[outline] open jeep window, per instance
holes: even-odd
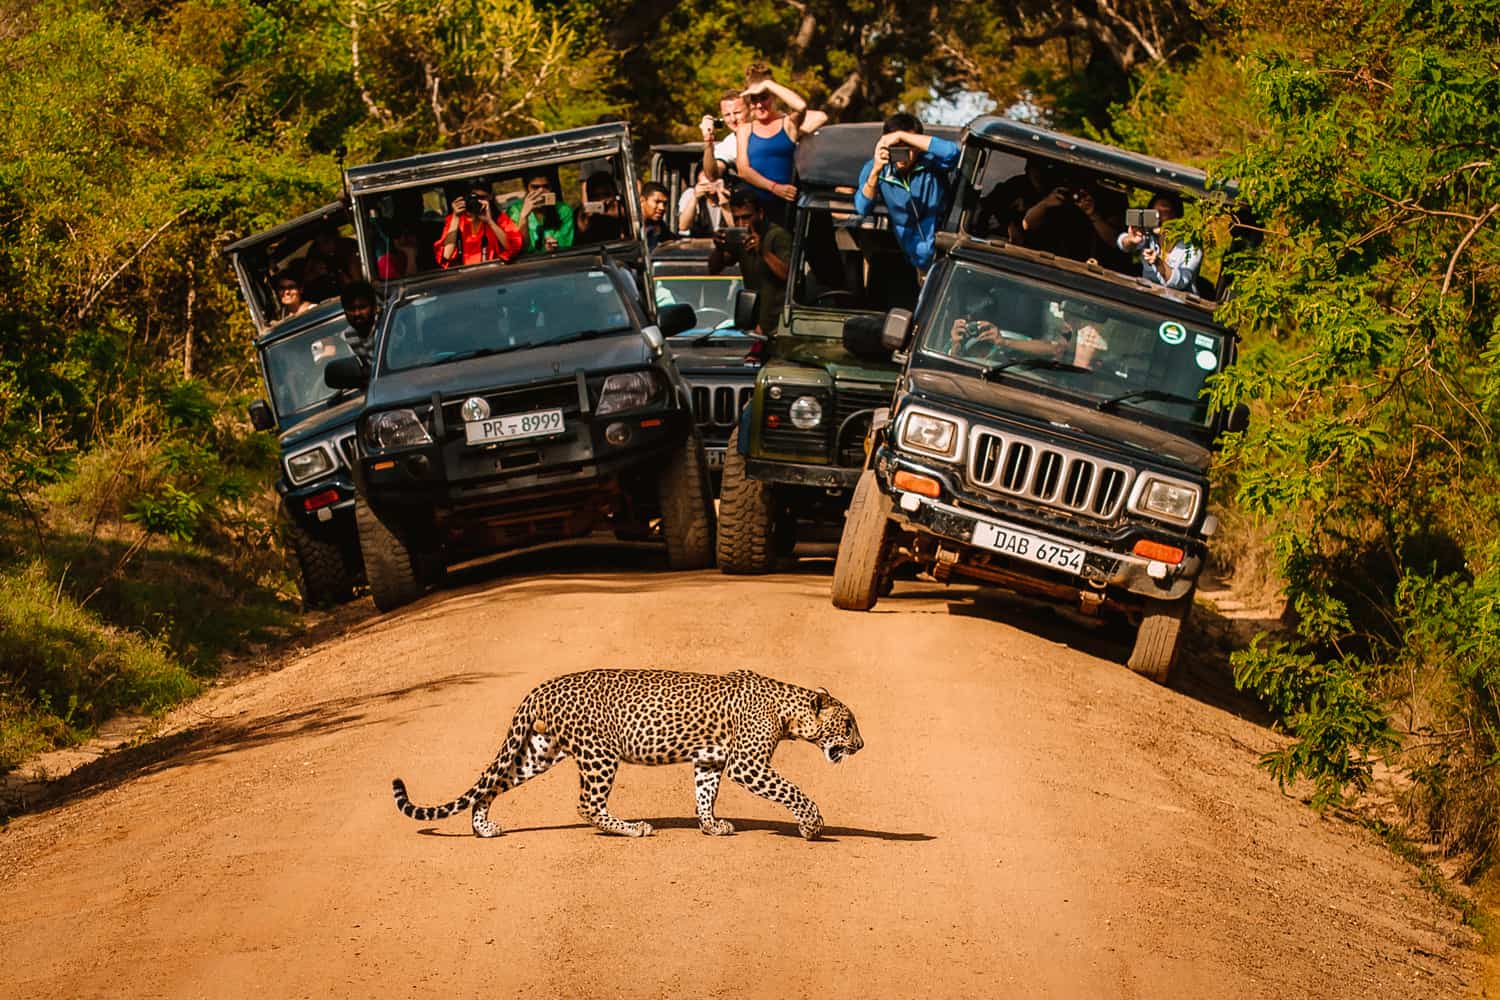
[[[263,348],[263,363],[275,410],[280,418],[310,409],[324,403],[337,393],[324,382],[324,370],[330,360],[353,356],[352,351],[342,335],[345,326],[341,315],[334,320],[281,339]]]
[[[793,289],[795,305],[878,312],[897,307],[912,309],[918,296],[917,270],[910,264],[883,215],[859,216],[850,211],[810,207],[801,211],[801,227]]]
[[[334,203],[278,226],[233,243],[223,251],[231,261],[258,334],[280,322],[307,311],[322,302],[337,299],[342,285],[364,277],[348,209],[343,203]],[[291,295],[283,292],[284,287],[296,290]]]
[[[439,294],[421,293],[396,303],[382,340],[384,371],[393,372],[568,341],[626,332],[633,329],[631,315],[610,276],[600,269],[536,276],[496,283],[487,282],[464,288],[442,288]]]
[[[953,267],[921,338],[921,351],[962,362],[987,379],[1012,378],[1040,384],[1086,398],[1101,409],[1146,413],[1205,427],[1211,421],[1206,401],[1199,397],[1208,377],[1220,369],[1228,358],[1228,334],[1206,322],[1193,322],[960,262]]]
[[[655,277],[656,300],[658,307],[676,304],[687,304],[693,306],[697,322],[696,327],[680,335],[696,335],[708,330],[733,327],[736,296],[743,286],[742,278],[737,274],[705,275],[659,275]]]

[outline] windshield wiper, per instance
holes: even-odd
[[[1090,374],[1090,369],[1073,364],[1049,358],[1019,358],[983,369],[982,377],[988,381],[1009,369],[1043,369],[1085,374]]]
[[[627,332],[633,329],[630,325],[609,328],[584,330],[562,337],[549,340],[519,343],[501,347],[485,347],[455,354],[435,360],[432,364],[437,365],[469,360],[536,348],[541,348],[553,345],[578,341]]]
[[[1096,408],[1101,411],[1108,411],[1120,405],[1136,401],[1161,401],[1178,403],[1198,407],[1206,404],[1202,399],[1191,398],[1157,389],[1141,389],[1113,396],[1098,403]]]

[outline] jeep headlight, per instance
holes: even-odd
[[[412,409],[398,409],[382,412],[370,418],[367,436],[375,447],[385,449],[430,444],[432,440],[425,425]]]
[[[902,426],[901,443],[922,452],[950,459],[956,455],[960,438],[958,422],[920,411],[909,411]]]
[[[285,460],[285,466],[288,479],[293,485],[301,485],[333,471],[336,464],[331,453],[325,443],[314,446],[288,455]]]
[[[1139,488],[1132,508],[1138,512],[1185,524],[1191,523],[1197,512],[1200,496],[1199,488],[1190,484],[1155,477],[1146,476]]]
[[[803,395],[794,400],[789,407],[789,418],[794,427],[803,430],[810,430],[816,428],[822,422],[823,412],[822,406],[818,399],[810,395]]]
[[[638,408],[647,405],[658,395],[661,383],[653,370],[621,373],[606,377],[601,389],[599,402],[594,413],[599,416]]]

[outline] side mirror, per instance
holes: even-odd
[[[660,308],[658,315],[658,325],[664,337],[670,338],[694,328],[697,324],[696,314],[692,306],[686,303],[677,303]]]
[[[845,318],[842,328],[842,341],[845,349],[858,358],[879,360],[888,359],[891,351],[883,345],[883,331],[886,320],[883,316],[857,315]]]
[[[270,431],[276,426],[276,421],[268,403],[264,400],[257,400],[248,406],[248,415],[253,428],[258,431]]]
[[[330,360],[324,370],[324,381],[328,387],[339,390],[362,390],[367,386],[368,374],[364,364],[359,358],[353,356]]]
[[[661,356],[664,350],[665,338],[661,329],[655,325],[647,325],[640,330],[642,337],[654,355]]]
[[[758,292],[742,289],[737,293],[734,309],[734,326],[741,331],[752,331],[756,328],[758,320]]]
[[[881,345],[888,352],[900,351],[905,347],[912,321],[912,311],[901,308],[894,308],[889,311],[885,318],[880,338]]]
[[[1243,432],[1248,428],[1250,414],[1249,407],[1242,403],[1236,405],[1230,410],[1225,419],[1224,428],[1227,432]]]

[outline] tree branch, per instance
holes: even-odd
[[[1440,293],[1440,299],[1447,295],[1455,268],[1460,255],[1466,246],[1488,219],[1500,209],[1500,203],[1495,203],[1490,206],[1476,221],[1460,241],[1450,259]]]
[[[76,314],[76,319],[80,321],[86,317],[97,300],[110,285],[163,234],[170,226],[189,213],[191,207],[185,207],[163,223],[101,283],[90,292]]]

